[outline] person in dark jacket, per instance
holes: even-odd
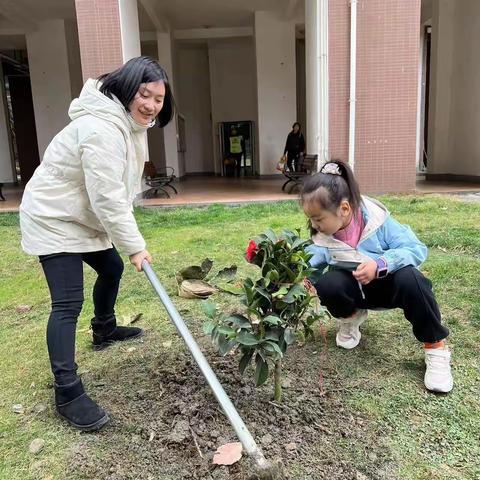
[[[299,161],[300,157],[300,154],[305,154],[305,140],[303,135],[301,131],[301,125],[297,122],[295,122],[292,127],[292,131],[288,134],[286,142],[284,151],[284,155],[287,155],[287,167],[289,171],[296,171],[300,169]]]

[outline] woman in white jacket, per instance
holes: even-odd
[[[164,126],[173,118],[174,102],[165,71],[151,58],[138,56],[116,71],[86,82],[78,99],[72,101],[69,111],[71,121],[52,141],[46,150],[43,160],[26,187],[20,208],[20,220],[23,250],[39,257],[51,293],[52,307],[47,328],[47,343],[52,370],[55,378],[55,400],[57,413],[80,430],[99,430],[108,420],[108,415],[85,392],[74,360],[76,323],[83,304],[83,261],[92,267],[98,275],[93,291],[94,316],[92,323],[94,349],[102,349],[114,342],[139,337],[143,332],[139,328],[117,326],[114,309],[123,268],[123,262],[116,249],[129,256],[131,262],[139,272],[143,260],[152,261],[144,240],[138,229],[133,213],[133,200],[138,191],[146,157],[146,130],[155,125]]]

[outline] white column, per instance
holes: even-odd
[[[14,182],[10,144],[7,112],[6,101],[6,97],[4,87],[2,66],[0,62],[0,138],[0,183],[9,183]]]
[[[328,0],[305,0],[306,70],[306,107],[307,123],[306,127],[307,141],[307,153],[319,154],[319,165],[329,160],[328,115],[329,102],[328,83]]]
[[[431,50],[431,74],[429,106],[428,153],[428,160],[427,173],[432,174],[440,174],[451,173],[449,162],[452,152],[452,145],[455,143],[452,138],[452,111],[454,107],[455,87],[453,83],[454,75],[455,46],[456,34],[455,28],[456,6],[454,0],[441,0],[433,3]]]
[[[48,20],[41,23],[36,30],[26,35],[27,47],[35,117],[40,158],[42,158],[44,151],[52,139],[69,121],[67,112],[71,101],[71,84],[66,39],[65,24],[64,20]]]
[[[179,177],[183,176],[185,172],[180,171],[180,165],[178,157],[177,130],[176,117],[164,128],[164,138],[166,165],[174,168],[176,176]],[[172,55],[171,33],[157,32],[158,58],[160,64],[165,70],[168,76],[170,85],[174,94],[175,94],[175,88]]]
[[[137,0],[119,0],[120,25],[122,46],[122,54],[124,63],[130,59],[141,55],[140,37],[138,15],[138,11]]]
[[[259,170],[261,175],[277,174],[276,166],[283,152],[287,135],[296,119],[296,85],[295,52],[295,23],[291,21],[284,21],[271,12],[257,11],[255,15],[255,38],[257,77],[259,161]]]

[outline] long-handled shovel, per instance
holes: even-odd
[[[148,262],[144,260],[142,263],[142,267],[148,279],[151,283],[175,326],[185,342],[205,378],[235,431],[247,454],[253,459],[259,478],[266,480],[270,479],[273,480],[281,476],[280,466],[276,465],[271,465],[265,458],[261,450],[248,430],[217,378],[177,310]]]

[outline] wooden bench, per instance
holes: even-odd
[[[318,155],[307,154],[303,156],[303,160],[299,162],[297,171],[283,170],[283,173],[287,180],[282,187],[282,191],[285,191],[286,187],[291,184],[289,188],[288,193],[292,193],[296,188],[301,186],[305,177],[317,173]]]
[[[152,196],[156,196],[160,190],[170,199],[170,195],[166,188],[168,187],[172,189],[175,194],[179,194],[175,187],[171,183],[175,180],[174,168],[166,166],[159,170],[155,166],[152,162],[146,162],[144,171],[145,173],[145,182],[150,188],[144,195],[145,197]]]

